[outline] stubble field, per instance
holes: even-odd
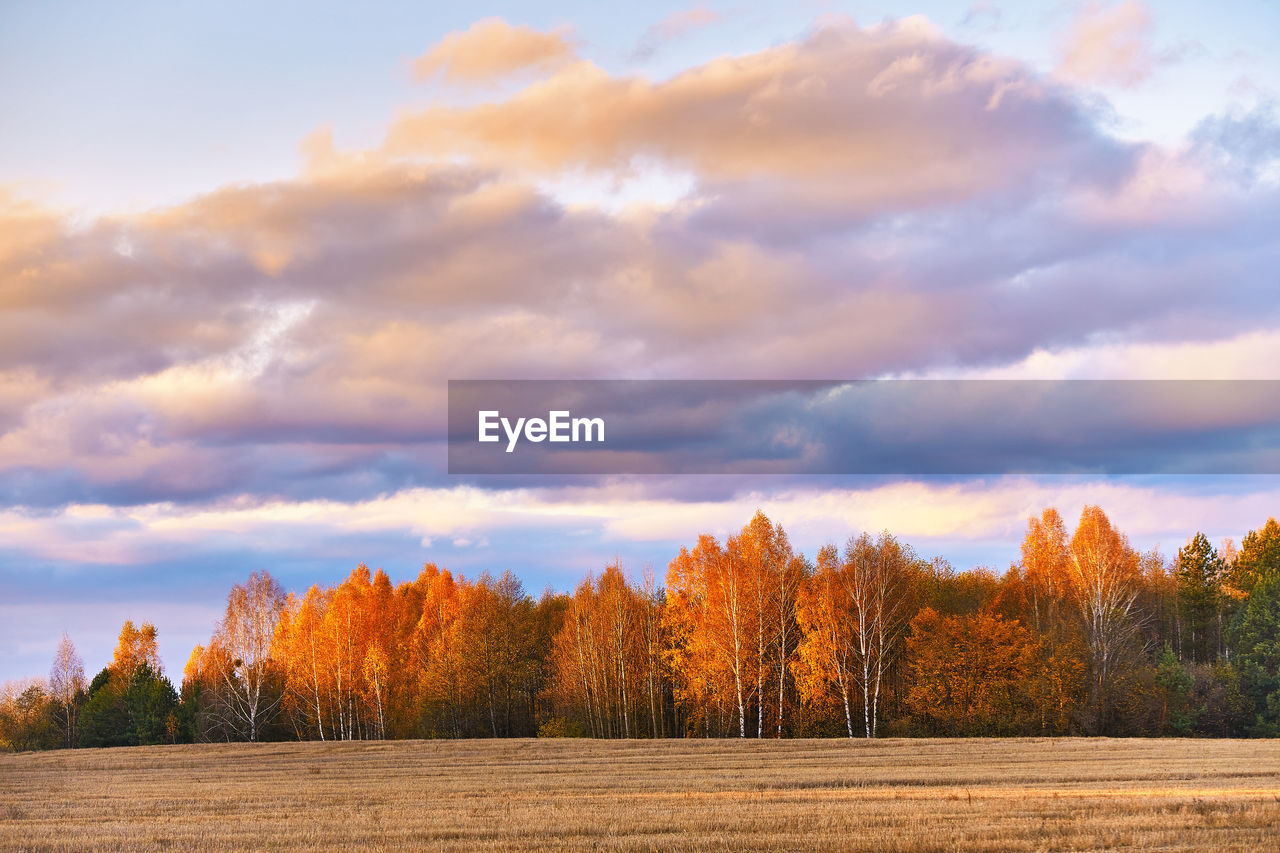
[[[32,850],[346,848],[671,850],[676,849],[1025,851],[1044,850],[1280,850],[1280,743],[1268,741],[1032,739],[974,740],[600,742],[567,740],[460,741],[204,745],[0,755],[0,847]]]

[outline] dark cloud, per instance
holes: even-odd
[[[1280,381],[916,380],[855,382],[663,381],[577,381],[557,382],[456,381],[450,384],[449,471],[464,474],[855,474],[930,476],[1090,473],[1103,474],[1280,474]],[[604,421],[604,442],[556,444],[526,440],[516,427],[514,445],[508,431],[523,418],[548,418],[553,409]],[[478,441],[478,412],[496,412],[508,421],[491,444]]]

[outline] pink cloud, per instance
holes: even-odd
[[[542,32],[523,25],[512,25],[499,18],[485,18],[473,24],[465,31],[450,33],[413,62],[413,71],[416,78],[423,81],[441,73],[448,82],[471,84],[495,82],[517,73],[550,71],[574,60],[576,56],[567,28],[554,32]]]
[[[1088,84],[1106,84],[1129,88],[1138,86],[1149,78],[1157,61],[1151,50],[1149,43],[1153,24],[1149,10],[1141,0],[1126,0],[1114,6],[1103,6],[1093,2],[1085,7],[1075,20],[1062,48],[1062,59],[1058,71],[1066,78]]]

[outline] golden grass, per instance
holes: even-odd
[[[346,848],[669,850],[673,849],[946,851],[1141,850],[1280,850],[1280,743],[1272,741],[1052,739],[974,740],[604,742],[572,740],[460,741],[206,745],[0,755],[0,847],[32,850]]]

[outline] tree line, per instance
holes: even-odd
[[[194,648],[176,688],[158,658],[155,627],[125,622],[112,661],[86,684],[82,659],[64,634],[48,679],[10,683],[0,695],[0,744],[12,749],[244,740],[547,736],[690,737],[1113,735],[1280,736],[1280,525],[1273,519],[1235,543],[1215,547],[1199,532],[1171,559],[1135,550],[1099,507],[1089,506],[1072,532],[1054,508],[1029,520],[1019,559],[1002,574],[983,568],[957,572],[944,559],[925,559],[889,532],[855,535],[842,546],[826,545],[810,560],[793,548],[784,529],[761,513],[723,541],[705,533],[671,560],[662,583],[649,571],[634,580],[616,562],[585,578],[572,593],[530,596],[512,573],[469,579],[428,563],[414,581],[393,585],[385,573],[360,566],[340,584],[287,594],[266,571],[232,587],[222,619],[207,643]]]

